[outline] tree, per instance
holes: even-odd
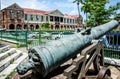
[[[48,29],[50,28],[50,23],[46,23],[42,24],[41,28]]]
[[[115,5],[112,6],[111,4],[108,9],[105,7],[108,2],[109,4],[109,0],[76,0],[73,2],[79,1],[79,3],[81,3],[83,5],[81,9],[83,12],[84,10],[84,14],[85,12],[87,16],[88,14],[88,17],[86,21],[87,25],[87,26],[91,26],[91,27],[95,26],[108,22],[110,19],[111,21],[111,16],[115,16],[116,14],[116,12],[119,8],[120,10],[120,2],[119,2]]]
[[[120,23],[120,13],[119,13],[115,15],[114,19],[119,21]]]

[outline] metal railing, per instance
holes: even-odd
[[[118,59],[120,59],[120,31],[112,31],[107,34],[106,35],[108,42],[109,45],[107,45],[109,46],[104,48],[104,53],[105,57],[113,58]]]
[[[0,40],[8,41],[9,42],[16,43],[18,47],[24,46],[25,47],[28,49],[34,46],[39,45],[48,41],[50,40],[46,38],[41,38],[41,31],[26,31],[28,30],[22,31],[18,30],[16,31],[0,31]],[[107,39],[109,44],[107,48],[106,46],[104,49],[104,56],[110,58],[120,59],[120,31],[113,31],[107,34],[106,35]],[[36,37],[32,37],[32,34],[36,34]]]
[[[17,47],[26,47],[26,49],[28,49],[32,47],[37,45],[41,45],[41,44],[46,42],[50,40],[51,39],[49,39],[46,37],[47,38],[41,37],[42,31],[36,31],[32,30],[34,31],[23,30],[25,31],[21,30],[10,30],[8,31],[0,31],[0,40],[2,41],[6,41],[17,44]]]

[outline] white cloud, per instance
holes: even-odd
[[[54,2],[54,3],[57,7],[64,8],[70,8],[74,6],[75,5],[71,3],[59,2]]]
[[[67,3],[60,1],[62,2],[55,2],[53,3],[57,6],[56,7],[60,8],[64,8],[64,10],[68,11],[69,10],[68,14],[74,15],[75,13],[75,15],[79,13],[78,12],[77,3],[73,3],[74,0],[66,0],[69,2],[65,2]],[[79,5],[81,9],[82,5],[82,4]]]
[[[59,8],[65,9],[63,10],[66,11],[67,14],[78,14],[77,9],[77,4],[72,2],[74,1],[72,0],[67,0],[70,1],[66,3],[64,2],[54,2],[55,5]],[[68,13],[68,11],[69,11],[69,12]]]

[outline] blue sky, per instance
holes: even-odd
[[[72,0],[1,0],[1,7],[2,9],[14,3],[16,3],[22,7],[25,8],[39,9],[44,10],[49,10],[47,11],[52,10],[59,9],[63,14],[67,13],[68,14],[74,15],[78,14],[77,7],[76,3],[71,3],[74,1]],[[110,5],[113,5],[117,3],[118,2],[120,2],[120,0],[110,0],[110,1],[109,5],[108,3],[106,7]],[[85,20],[85,16],[83,12],[81,12],[81,14]],[[117,13],[120,13],[120,10],[118,10]],[[80,3],[80,8],[82,6]]]

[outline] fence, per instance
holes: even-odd
[[[105,57],[113,58],[118,59],[120,59],[120,31],[113,31],[107,34],[106,35],[108,42],[109,45],[107,45],[109,46],[104,48],[104,53]]]
[[[42,31],[26,31],[28,30],[23,31],[19,30],[15,31],[7,31],[4,30],[0,31],[0,40],[3,40],[11,42],[16,43],[18,47],[24,46],[25,47],[28,49],[34,46],[39,45],[41,44],[49,41],[48,37],[46,38],[42,37],[41,34],[42,36]],[[120,59],[120,31],[113,31],[107,34],[106,35],[109,45],[109,46],[104,48],[104,50],[105,54],[104,52],[105,57],[113,58],[118,59]]]
[[[16,31],[10,30],[8,31],[0,31],[0,40],[2,40],[10,42],[17,44],[18,47],[24,46],[25,47],[28,49],[35,44],[35,45],[39,44],[38,45],[42,42],[40,41],[41,39],[39,32],[39,31],[36,33],[32,31],[29,31],[25,30],[27,31],[18,30]]]

